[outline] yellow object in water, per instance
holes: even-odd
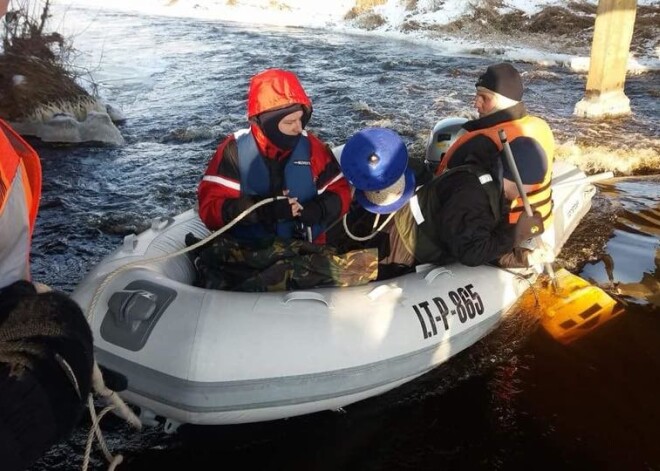
[[[541,324],[547,332],[560,342],[567,344],[586,334],[622,313],[623,309],[619,306],[617,302],[600,288],[592,285],[583,279],[562,268],[555,273],[557,290],[541,294],[540,301],[544,308],[544,312],[541,317]]]

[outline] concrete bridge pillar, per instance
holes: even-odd
[[[637,4],[636,0],[599,0],[592,45],[585,97],[575,105],[574,115],[582,117],[595,118],[605,116],[621,115],[630,113],[630,101],[624,92],[624,88],[629,52],[635,21]]]

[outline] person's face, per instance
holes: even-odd
[[[474,106],[478,113],[479,117],[485,116],[491,113],[496,105],[496,99],[494,95],[486,91],[478,90],[475,96],[474,102]]]
[[[281,133],[285,135],[291,136],[295,136],[301,134],[303,130],[302,119],[304,111],[300,110],[287,115],[283,118],[282,118],[278,124],[278,128]]]
[[[2,18],[7,11],[8,7],[9,0],[0,0],[0,18]]]

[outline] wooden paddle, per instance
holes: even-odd
[[[585,280],[563,269],[555,273],[550,263],[544,263],[545,270],[551,281],[552,289],[536,293],[539,304],[544,307],[541,317],[541,323],[548,333],[561,342],[568,343],[580,337],[623,312],[616,301],[601,289],[590,284]],[[499,130],[498,134],[504,150],[505,156],[524,206],[525,211],[528,216],[533,216],[533,211],[526,193],[508,141],[504,130]],[[543,245],[540,235],[534,237],[535,242],[540,249]]]

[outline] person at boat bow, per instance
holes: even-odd
[[[217,149],[198,188],[199,212],[202,220],[211,231],[221,228],[245,210],[264,198],[279,196],[287,197],[258,208],[230,230],[230,235],[243,240],[253,240],[275,235],[283,239],[300,238],[325,243],[325,228],[347,211],[350,201],[350,189],[331,151],[318,137],[304,130],[312,114],[311,101],[294,73],[279,69],[268,69],[253,76],[249,85],[247,111],[250,127],[226,137]]]
[[[468,157],[463,164],[435,177],[431,181],[416,189],[414,174],[407,165],[408,157],[405,145],[397,133],[388,129],[368,128],[351,137],[344,148],[341,161],[343,171],[350,183],[356,187],[355,197],[362,207],[375,214],[393,214],[393,218],[383,228],[383,236],[375,240],[379,253],[379,279],[405,272],[416,264],[429,263],[441,264],[459,262],[469,266],[478,266],[508,255],[512,266],[524,266],[536,264],[551,256],[547,251],[522,249],[522,242],[544,230],[541,222],[523,215],[514,226],[508,222],[508,206],[504,204],[501,160],[489,156],[475,154]],[[517,156],[524,182],[529,182],[529,173],[525,169],[529,162]]]

